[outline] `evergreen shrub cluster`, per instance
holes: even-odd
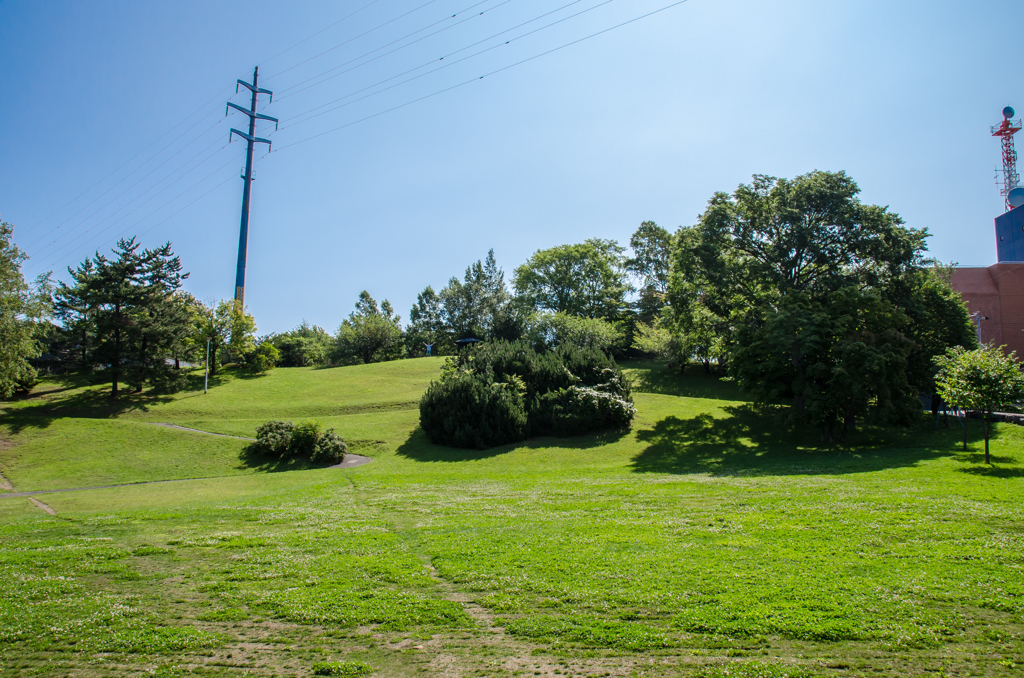
[[[304,421],[296,425],[289,421],[270,421],[258,427],[256,441],[252,444],[257,452],[270,457],[284,459],[304,457],[315,463],[326,463],[333,464],[342,462],[347,451],[347,446],[342,438],[332,428],[324,430],[317,421]]]
[[[465,350],[449,359],[439,381],[432,382],[420,402],[420,424],[433,443],[465,448],[484,449],[540,435],[571,436],[597,430],[626,427],[631,423],[635,410],[626,380],[614,360],[596,348],[584,348],[567,344],[550,351],[538,352],[525,341],[510,342],[496,341]]]

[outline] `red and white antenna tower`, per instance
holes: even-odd
[[[1016,113],[1012,107],[1006,106],[1002,112],[1005,119],[998,125],[991,128],[992,136],[1000,137],[1001,141],[1003,164],[1003,186],[1000,192],[1004,197],[1006,212],[1017,206],[1011,204],[1010,193],[1019,185],[1020,177],[1016,168],[1017,155],[1014,148],[1013,135],[1022,129],[1021,119],[1011,120]]]

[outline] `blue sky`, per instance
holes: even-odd
[[[929,228],[931,254],[945,261],[983,265],[995,262],[992,219],[1003,210],[993,171],[1000,162],[998,142],[988,134],[1006,104],[1024,112],[1024,76],[1018,55],[1024,5],[1018,1],[937,2],[695,0],[484,78],[478,77],[666,6],[673,0],[353,0],[349,2],[0,2],[0,217],[16,225],[15,241],[31,256],[25,274],[64,269],[123,235],[139,234],[147,247],[170,240],[191,275],[186,287],[203,300],[232,296],[245,142],[227,143],[229,128],[246,124],[239,113],[224,119],[224,101],[247,102],[232,84],[260,65],[262,84],[276,93],[265,112],[282,120],[271,155],[258,147],[245,298],[262,332],[287,330],[305,319],[333,330],[351,310],[361,289],[391,300],[403,317],[426,284],[438,288],[492,248],[507,275],[538,249],[600,236],[625,242],[642,220],[653,220],[671,230],[694,222],[714,190],[730,191],[756,173],[790,177],[812,170],[845,170],[861,185],[863,201],[891,206],[912,226]],[[582,12],[530,36],[525,33]]]

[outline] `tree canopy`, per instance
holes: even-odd
[[[528,261],[515,270],[514,287],[525,303],[536,309],[591,318],[618,319],[626,308],[626,295],[631,289],[625,268],[624,249],[612,240],[589,239],[582,243],[559,246],[535,252]]]
[[[992,414],[998,407],[1024,402],[1024,375],[1014,353],[1005,356],[999,348],[988,345],[971,351],[959,346],[949,349],[946,354],[936,359],[939,369],[936,379],[937,390],[944,400],[952,406],[979,411],[984,416],[985,464],[990,463],[989,442]],[[963,449],[967,448],[967,429],[965,420]]]
[[[764,404],[791,399],[795,418],[820,427],[824,439],[832,440],[835,425],[842,423],[843,436],[856,417],[872,414],[884,421],[905,422],[913,416],[917,392],[928,389],[932,357],[951,343],[965,341],[966,310],[939,275],[924,272],[926,230],[907,228],[901,218],[884,207],[860,203],[857,184],[843,172],[814,172],[789,180],[755,174],[752,184],[739,186],[733,194],[715,193],[696,226],[680,229],[673,242],[667,318],[680,343],[702,359],[719,358],[743,387]],[[941,318],[947,328],[937,331],[931,324]]]

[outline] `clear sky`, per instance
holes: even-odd
[[[438,289],[493,247],[508,276],[537,249],[598,237],[626,241],[642,220],[653,220],[670,230],[694,223],[713,191],[732,190],[755,173],[792,177],[815,169],[845,170],[861,185],[863,201],[887,205],[914,227],[928,227],[931,253],[941,260],[985,266],[995,261],[992,219],[1003,210],[993,174],[1001,155],[990,130],[1007,104],[1024,111],[1024,69],[1019,56],[1024,6],[1019,0],[856,0],[691,0],[641,20],[496,73],[500,69],[669,5],[673,0],[361,0],[327,2],[203,1],[48,2],[0,0],[0,216],[15,225],[15,240],[31,257],[25,274],[64,269],[122,236],[137,234],[148,247],[170,240],[191,275],[186,288],[201,299],[230,298],[233,293],[245,142],[227,144],[229,127],[245,128],[244,115],[223,116],[227,99],[248,106],[233,84],[261,66],[261,84],[276,93],[265,112],[282,120],[270,155],[258,146],[245,299],[262,332],[287,330],[305,319],[333,330],[351,310],[361,289],[390,300],[405,319],[418,291],[429,284]]]

